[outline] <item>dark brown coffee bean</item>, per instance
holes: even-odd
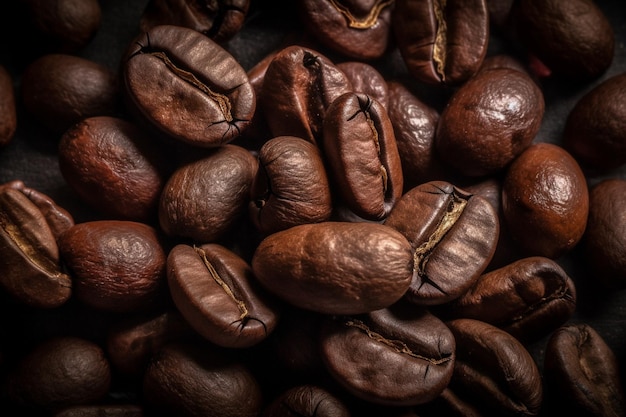
[[[626,109],[621,104],[626,98],[626,72],[609,78],[595,87],[580,98],[567,117],[563,133],[563,145],[580,164],[582,168],[596,172],[605,172],[618,167],[626,162]]]
[[[323,159],[319,149],[313,144],[300,138],[288,136],[282,136],[271,139],[264,144],[258,153],[259,167],[254,181],[249,209],[251,220],[263,234],[270,234],[299,224],[314,223],[329,220],[333,209],[330,186]]]
[[[68,336],[48,338],[36,346],[21,359],[10,373],[6,381],[7,396],[11,403],[21,408],[52,412],[71,406],[86,404],[102,401],[108,392],[111,385],[111,369],[103,350],[100,346],[86,339]]]
[[[21,81],[21,96],[25,109],[39,122],[46,128],[56,133],[62,134],[75,123],[87,117],[109,115],[115,115],[119,109],[119,89],[117,76],[111,69],[94,61],[76,56],[64,54],[48,54],[42,56],[30,63],[23,73]]]
[[[183,316],[197,332],[213,343],[220,346],[241,348],[255,345],[266,339],[276,326],[279,315],[277,307],[258,282],[247,262],[238,255],[227,248],[217,244],[206,244],[195,247],[179,243],[170,251],[167,261],[167,274],[170,291],[174,303]]]
[[[548,0],[544,1],[522,0],[515,3],[512,10],[517,37],[526,47],[530,53],[534,54],[548,69],[555,77],[560,76],[569,80],[583,81],[598,77],[608,69],[613,60],[615,44],[615,35],[609,20],[593,0]]]
[[[576,305],[576,289],[574,283],[561,266],[549,258],[537,257],[527,257],[482,275],[468,291],[442,308],[447,317],[470,318],[487,322],[503,329],[521,341],[526,342],[534,341],[549,334],[570,319],[574,313]]]
[[[390,31],[391,19],[394,1],[390,0],[305,0],[298,3],[300,18],[305,28],[323,44],[344,56],[363,61],[379,58],[386,52],[390,43],[391,32]]]
[[[348,417],[351,415],[347,406],[337,397],[326,389],[320,386],[307,384],[291,387],[280,394],[264,409],[262,417],[289,417],[293,416],[312,417]]]
[[[273,136],[293,136],[302,138],[316,144],[322,141],[323,120],[326,110],[337,97],[353,90],[351,83],[344,73],[328,58],[315,50],[297,45],[292,45],[278,51],[266,71],[261,94],[259,98],[269,126]]]
[[[546,257],[555,259],[570,251],[581,239],[586,227],[589,205],[587,182],[580,167],[573,157],[561,147],[555,144],[541,142],[533,144],[520,154],[507,169],[502,188],[502,210],[512,237],[526,254]]]
[[[413,269],[413,252],[406,238],[390,227],[374,223],[323,222],[314,224],[301,225],[269,235],[257,247],[252,260],[252,268],[258,280],[273,293],[294,306],[326,314],[360,314],[386,307],[399,300],[409,287]]]
[[[405,296],[409,300],[417,304],[428,305],[441,304],[458,297],[465,292],[482,273],[491,260],[495,251],[499,232],[498,216],[493,207],[482,197],[469,194],[447,182],[433,181],[416,187],[405,193],[392,210],[384,224],[397,230],[409,240],[414,253],[415,263],[411,285]]]
[[[181,26],[159,25],[138,36],[130,45],[122,61],[126,96],[130,106],[156,127],[171,137],[193,146],[204,147],[214,147],[230,142],[246,128],[255,112],[256,96],[245,71],[234,57],[210,38],[195,30]]]
[[[214,242],[223,237],[241,218],[246,212],[250,199],[251,187],[259,165],[252,153],[237,145],[227,144],[213,150],[208,154],[196,160],[180,166],[168,179],[161,193],[159,205],[159,223],[162,229],[167,235],[188,238],[200,243]]]
[[[323,123],[323,153],[330,171],[330,181],[334,183],[343,201],[355,214],[369,220],[381,220],[385,218],[402,194],[403,188],[402,168],[392,124],[383,106],[373,98],[363,93],[346,93],[337,98],[328,108]]]
[[[58,151],[59,167],[65,180],[81,199],[97,210],[117,219],[137,221],[151,223],[156,220],[159,197],[166,180],[165,161],[159,152],[162,148],[155,145],[139,127],[125,120],[109,116],[87,117],[70,128],[61,136]]]
[[[15,91],[13,84],[13,76],[9,73],[5,67],[0,65],[0,148],[11,142],[15,134],[17,127],[17,115]]]
[[[350,81],[354,92],[366,94],[376,100],[386,109],[389,101],[388,96],[388,87],[387,82],[382,74],[373,66],[367,63],[359,61],[345,61],[337,64],[337,66],[346,76]]]
[[[160,25],[175,25],[190,28],[200,32],[219,43],[223,43],[229,40],[237,34],[243,26],[246,17],[250,6],[250,0],[225,0],[211,1],[205,0],[201,1],[179,0],[149,0],[146,5],[140,17],[139,25],[142,31],[147,32],[154,27]]]
[[[22,181],[0,187],[0,252],[4,261],[0,264],[0,283],[10,296],[22,303],[38,308],[56,308],[67,302],[72,293],[72,279],[62,271],[57,240],[58,236],[48,223],[47,218],[39,207],[28,198],[22,187]]]
[[[77,224],[64,233],[59,240],[59,248],[63,260],[68,267],[74,283],[76,298],[86,305],[101,310],[115,312],[133,312],[146,310],[161,303],[166,281],[165,271],[166,257],[157,230],[148,225],[134,221],[96,220]]]
[[[426,310],[417,308],[405,303],[374,311],[362,316],[346,317],[326,320],[322,327],[320,340],[323,359],[326,367],[334,378],[351,393],[359,398],[375,403],[399,406],[406,406],[426,403],[437,397],[448,384],[452,376],[455,360],[455,342],[451,332],[444,323]]]
[[[396,42],[409,73],[421,81],[432,84],[458,85],[463,83],[477,72],[486,54],[489,37],[489,14],[485,0],[449,0],[445,2],[434,0],[398,0],[394,9],[393,28]]]
[[[540,128],[545,108],[543,93],[532,79],[523,72],[504,68],[481,71],[457,90],[448,102],[441,114],[438,125],[435,144],[442,160],[450,165],[463,175],[472,176],[484,176],[499,173],[516,157],[530,145]]]
[[[165,346],[154,356],[144,376],[142,397],[147,410],[158,415],[233,417],[260,415],[263,402],[261,388],[256,378],[249,369],[235,358],[229,357],[227,352],[217,349],[213,346],[195,343],[173,343]]]
[[[93,405],[75,406],[67,408],[55,414],[54,417],[143,417],[144,415],[143,409],[140,405],[130,404],[104,404],[102,405]]]
[[[423,405],[416,407],[420,416],[435,417],[485,417],[485,415],[469,402],[455,394],[449,387],[446,387],[440,395],[432,401]]]
[[[619,365],[614,353],[599,333],[589,325],[584,323],[563,325],[551,336],[546,347],[544,363],[544,375],[549,392],[556,396],[552,399],[560,404],[559,409],[565,412],[572,412],[579,416],[595,416],[618,417],[626,414],[626,398],[624,394],[623,385],[619,372]]]
[[[621,289],[626,287],[626,219],[623,215],[623,208],[626,201],[626,180],[619,178],[607,178],[597,183],[590,189],[588,222],[583,236],[584,248],[583,256],[586,263],[595,278],[606,288]]]
[[[474,319],[458,319],[446,322],[455,337],[456,343],[456,355],[455,368],[450,384],[451,390],[487,415],[514,416],[534,416],[539,413],[543,399],[543,390],[540,372],[531,355],[521,343],[510,334],[492,325]]]

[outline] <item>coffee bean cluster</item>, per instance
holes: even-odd
[[[134,4],[116,0],[26,0],[2,6],[7,25],[21,41],[0,49],[0,165],[0,206],[0,415],[39,416],[156,416],[271,417],[302,416],[545,416],[557,414],[626,416],[626,398],[623,390],[626,317],[621,306],[604,306],[626,294],[626,180],[620,172],[626,162],[626,66],[621,38],[625,24],[609,13],[620,2],[583,0],[376,0],[222,1],[148,0]],[[570,104],[552,121],[556,101],[566,98]],[[560,126],[547,139],[546,126]],[[49,164],[34,160],[45,153]]]

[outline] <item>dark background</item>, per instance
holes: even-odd
[[[20,73],[26,63],[13,52],[21,40],[14,30],[2,25],[0,42],[0,62],[13,74],[18,102],[18,129],[11,143],[0,150],[0,183],[18,179],[27,185],[48,195],[73,214],[77,223],[97,215],[92,209],[85,207],[68,187],[59,171],[57,159],[58,136],[49,133],[23,111],[19,102]],[[607,342],[622,362],[626,362],[626,291],[607,291],[596,285],[593,271],[587,271],[582,262],[583,257],[577,249],[559,261],[574,280],[578,290],[578,308],[572,321],[584,321],[594,327]],[[603,76],[590,83],[567,87],[546,79],[542,83],[546,104],[546,110],[541,129],[535,141],[559,143],[567,114],[582,95],[607,78],[626,71],[626,5],[624,0],[598,0],[597,3],[611,22],[616,36],[614,63]],[[286,34],[302,28],[295,17],[289,17],[290,1],[253,0],[246,24],[237,36],[225,45],[247,70],[278,45]],[[123,53],[138,32],[139,17],[146,4],[146,0],[101,0],[102,20],[98,33],[86,48],[77,54],[116,70]],[[393,49],[387,56],[373,63],[386,77],[407,80],[423,100],[440,109],[445,102],[445,96],[410,79],[398,52]],[[492,32],[488,55],[504,52],[516,54],[517,50],[496,32]],[[626,178],[626,167],[589,179],[589,186],[606,177]],[[528,346],[541,367],[546,339]]]

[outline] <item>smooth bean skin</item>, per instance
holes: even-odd
[[[359,61],[344,61],[336,64],[338,68],[342,71],[350,81],[354,92],[366,94],[376,100],[386,109],[389,101],[388,87],[387,82],[381,73],[373,66],[365,62]]]
[[[410,244],[405,237],[390,227],[375,223],[326,222],[301,225],[272,234],[263,239],[254,252],[251,265],[256,277],[271,292],[288,303],[298,307],[326,314],[360,314],[386,307],[399,300],[408,288],[413,272],[413,254]]]

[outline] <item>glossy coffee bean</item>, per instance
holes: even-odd
[[[196,242],[207,243],[221,239],[244,215],[250,200],[250,192],[258,166],[257,160],[251,152],[237,145],[226,144],[188,163],[179,166],[168,179],[161,193],[158,212],[160,227],[167,235],[191,239]]]
[[[17,114],[15,89],[13,85],[13,77],[4,66],[0,66],[0,146],[4,146],[11,142],[15,134],[17,127]]]
[[[375,223],[328,222],[295,226],[268,236],[258,246],[252,258],[252,268],[259,281],[273,293],[288,303],[297,307],[327,314],[359,314],[386,307],[399,300],[408,288],[413,271],[413,252],[410,244],[403,235],[390,227]]]
[[[525,73],[515,70],[498,68],[481,71],[457,90],[448,102],[441,114],[438,125],[435,144],[440,158],[462,174],[468,176],[484,176],[499,173],[516,157],[530,145],[540,128],[545,108],[543,94],[535,82]]]
[[[323,153],[329,169],[330,180],[336,187],[338,193],[344,203],[357,215],[367,220],[381,220],[386,217],[402,194],[403,188],[402,168],[392,124],[384,107],[372,97],[362,93],[346,93],[337,98],[328,108],[323,123]]]
[[[489,14],[485,0],[451,0],[444,2],[428,0],[397,0],[394,11],[393,24],[394,36],[400,52],[410,74],[425,83],[434,84],[460,85],[473,76],[478,70],[486,54],[489,37]]]
[[[67,266],[74,282],[76,298],[86,305],[99,310],[114,312],[135,312],[147,310],[161,304],[166,283],[165,270],[166,257],[158,231],[149,225],[132,221],[104,220],[95,220],[76,224],[62,235],[59,241],[59,248],[63,261]]]
[[[451,332],[442,321],[424,309],[417,308],[405,303],[374,311],[362,316],[341,317],[327,320],[322,325],[320,341],[323,359],[326,367],[330,373],[339,383],[356,397],[375,403],[399,406],[408,406],[426,403],[437,397],[449,383],[453,372],[455,360],[455,341]]]
[[[614,353],[599,333],[590,325],[583,323],[573,323],[562,326],[551,336],[546,347],[544,363],[544,371],[547,387],[554,396],[553,401],[560,403],[560,409],[567,412],[572,412],[580,416],[623,416],[626,412],[626,398],[624,394],[623,385],[619,372],[619,365]]]
[[[589,205],[589,196],[586,179],[580,167],[574,158],[561,147],[555,144],[539,142],[529,146],[507,169],[502,188],[502,210],[512,237],[526,254],[542,256],[555,259],[570,251],[581,239],[586,227]]]
[[[326,46],[343,55],[357,60],[366,61],[379,58],[386,52],[390,43],[391,33],[390,29],[392,12],[395,3],[390,0],[305,0],[298,3],[301,22],[305,28],[317,39]]]
[[[510,334],[492,325],[474,319],[457,319],[446,322],[455,337],[457,349],[455,367],[450,387],[455,394],[463,398],[486,415],[515,416],[534,416],[539,413],[543,399],[543,390],[540,372],[531,355],[521,343]]]
[[[107,116],[87,117],[70,128],[61,136],[58,152],[59,167],[65,180],[81,199],[100,212],[117,219],[138,221],[147,223],[156,221],[159,196],[166,180],[166,165],[163,157],[159,154],[160,150],[141,129],[131,122],[115,117]]]
[[[172,343],[163,347],[153,358],[144,376],[142,395],[146,409],[153,415],[204,416],[225,417],[258,416],[262,408],[262,395],[261,388],[256,378],[249,369],[235,358],[229,357],[228,352],[217,349],[213,346],[195,343]]]
[[[416,187],[405,193],[392,210],[384,224],[400,232],[410,243],[414,253],[415,263],[410,287],[404,297],[417,304],[426,305],[441,304],[458,297],[465,292],[482,273],[492,259],[498,239],[499,229],[497,214],[492,206],[482,197],[469,194],[447,182],[433,181]]]
[[[337,66],[346,76],[349,79],[355,93],[364,93],[376,100],[386,109],[388,104],[388,87],[387,82],[383,75],[373,66],[365,62],[359,61],[345,61],[337,64]]]
[[[300,224],[315,223],[329,220],[333,209],[331,191],[325,163],[318,147],[304,139],[288,136],[283,136],[269,139],[261,148],[258,154],[259,166],[252,188],[249,206],[250,218],[260,232],[267,235]]]
[[[626,163],[626,114],[626,110],[622,104],[626,96],[626,73],[613,76],[598,85],[581,97],[569,113],[566,120],[563,133],[563,145],[580,164],[582,168],[596,173],[609,171]]]
[[[459,318],[471,318],[489,323],[501,328],[523,342],[534,341],[551,333],[571,318],[574,313],[576,305],[576,289],[573,281],[558,263],[548,258],[538,257],[530,257],[520,259],[510,264],[481,275],[468,291],[442,308],[446,315]]]
[[[86,339],[70,336],[61,336],[47,339],[38,344],[21,359],[7,377],[5,388],[10,403],[23,410],[31,410],[53,412],[70,406],[86,404],[103,401],[111,385],[111,369],[103,350],[99,345]]]
[[[262,417],[287,417],[295,415],[305,417],[349,417],[351,414],[347,406],[337,397],[326,389],[316,385],[307,384],[292,387],[284,391],[271,401],[269,405],[264,409]]]
[[[607,178],[598,182],[590,189],[588,222],[583,236],[584,248],[583,256],[589,270],[605,288],[621,289],[626,287],[626,220],[623,215],[623,205],[626,194],[626,180],[618,178]]]
[[[256,96],[245,71],[232,55],[204,34],[189,28],[170,25],[159,25],[138,36],[129,46],[122,60],[122,70],[126,95],[129,106],[149,122],[169,136],[193,146],[204,147],[214,147],[230,142],[246,128],[255,112]]]

